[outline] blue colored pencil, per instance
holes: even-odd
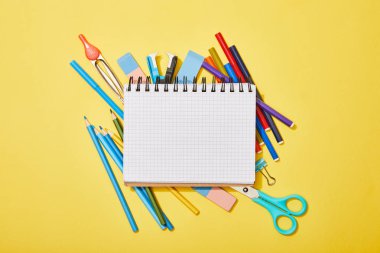
[[[274,161],[278,161],[279,159],[278,155],[268,137],[266,133],[257,116],[256,117],[256,128],[262,138]]]
[[[102,134],[95,129],[97,132],[96,134],[98,138],[104,147],[111,157],[115,162],[120,171],[123,172],[123,165],[122,158],[120,158],[117,154],[114,149],[117,148],[115,144],[111,138],[108,142],[106,139]],[[141,187],[132,187],[136,192],[153,217],[162,229],[166,228],[162,225],[161,224],[156,212],[153,210],[153,205],[148,197],[148,195],[146,194],[140,195],[141,191],[145,193],[145,189]],[[162,214],[166,223],[167,228],[170,230],[174,229],[173,225],[171,223],[163,212],[162,213]],[[140,192],[138,188],[142,188]]]
[[[94,128],[95,133],[99,140],[111,157],[119,168],[121,167],[122,169],[123,165],[122,160],[120,160],[117,154],[106,139],[105,138],[98,130]],[[112,152],[109,151],[112,150]]]
[[[163,218],[164,218],[166,227],[170,230],[170,231],[174,229],[174,227],[163,211],[161,209],[162,213],[161,211]],[[142,189],[142,191],[145,197],[150,201],[150,199],[147,192],[147,187],[141,187]]]
[[[150,202],[149,198],[144,194],[144,188],[142,187],[133,187],[133,188],[138,196],[139,196],[143,203],[146,207],[162,230],[164,230],[166,227],[161,224],[158,217],[153,208],[151,203]]]
[[[119,148],[117,147],[115,142],[114,142],[109,134],[100,126],[99,126],[101,133],[105,139],[117,155],[122,162],[123,158],[123,155]]]
[[[95,146],[103,164],[109,177],[116,192],[120,202],[127,217],[133,231],[136,232],[138,231],[138,228],[130,209],[126,201],[118,183],[114,175],[103,150],[97,138],[96,137],[93,126],[90,124],[86,117],[84,117],[86,123],[87,129]]]
[[[70,64],[79,75],[94,89],[113,110],[114,111],[123,119],[123,112],[113,100],[104,92],[101,88],[91,77],[74,59]]]

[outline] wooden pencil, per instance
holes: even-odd
[[[113,112],[111,108],[110,110],[111,116],[116,129],[117,129],[117,131],[121,139],[123,140],[123,126],[119,119],[118,118]]]

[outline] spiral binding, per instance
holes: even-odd
[[[172,89],[169,87],[172,86],[173,92],[179,92],[179,79],[180,78],[176,77],[173,83],[164,82],[158,77],[157,77],[154,84],[154,92],[160,92],[159,84],[164,84],[163,92],[167,92]],[[136,91],[140,93],[142,86],[146,86],[144,88],[145,92],[150,92],[151,78],[150,76],[146,77],[145,84],[143,81],[143,77],[139,76],[136,85]],[[226,92],[226,85],[230,85],[229,92],[235,92],[234,84],[232,78],[229,79],[227,83],[223,78],[220,88],[220,92]],[[182,85],[183,92],[188,92],[188,78],[184,75]],[[206,77],[202,77],[201,81],[202,87],[201,92],[207,92],[207,81]],[[197,79],[195,76],[193,79],[191,92],[197,92],[198,87],[197,83]],[[213,77],[211,84],[211,92],[217,92],[217,87],[215,77]],[[135,83],[133,77],[130,77],[126,91],[132,91],[132,85]],[[244,85],[241,79],[239,79],[239,92],[244,92]],[[247,87],[248,87],[247,91],[252,92],[252,84],[248,83]]]

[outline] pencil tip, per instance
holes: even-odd
[[[99,126],[99,129],[102,130],[103,129],[102,126]]]
[[[116,116],[112,110],[111,108],[110,110],[111,116],[113,120],[116,119]]]
[[[90,123],[86,116],[84,116],[84,119],[87,127],[88,125],[89,127]]]

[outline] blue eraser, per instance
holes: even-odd
[[[190,50],[187,55],[177,75],[180,83],[183,83],[183,78],[187,76],[188,82],[192,82],[192,79],[197,76],[204,60],[204,57]]]
[[[138,63],[136,61],[132,55],[131,53],[128,53],[118,59],[117,61],[120,67],[126,75],[128,75],[139,67]]]

